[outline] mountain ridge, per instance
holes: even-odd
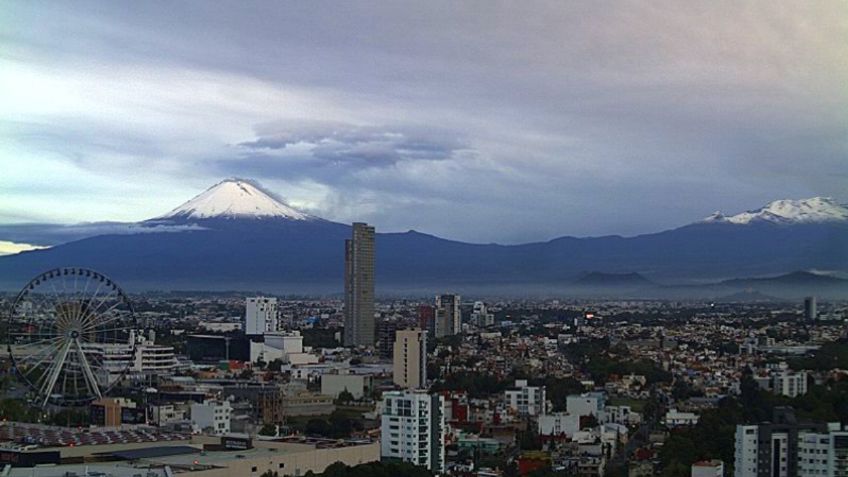
[[[848,221],[803,222],[794,224],[753,221],[744,225],[725,222],[696,222],[673,229],[630,237],[608,236],[594,238],[560,237],[548,241],[512,245],[464,243],[416,231],[377,234],[376,276],[381,289],[476,289],[490,287],[520,290],[578,288],[581,271],[592,270],[604,275],[599,286],[623,289],[621,285],[611,286],[622,275],[630,274],[629,288],[648,288],[645,284],[634,287],[636,274],[648,281],[675,283],[723,279],[729,276],[763,276],[781,274],[793,270],[848,270]],[[287,289],[300,292],[340,290],[342,282],[344,240],[350,237],[351,227],[302,213],[271,195],[232,190],[207,202],[198,198],[224,184],[239,186],[237,178],[217,184],[163,216],[132,224],[109,224],[108,232],[60,243],[50,248],[0,257],[0,286],[11,289],[46,269],[69,265],[93,267],[136,289]],[[20,239],[33,232],[0,227],[0,240],[26,241],[10,239],[9,229]]]

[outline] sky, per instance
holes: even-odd
[[[492,2],[488,1],[368,2],[316,2],[55,2],[5,1],[0,12],[0,223],[140,220],[163,214],[226,177],[249,177],[308,213],[341,222],[368,221],[382,231],[416,230],[465,241],[513,243],[571,235],[637,234],[672,228],[701,219],[716,210],[731,214],[759,207],[773,200],[829,196],[848,203],[848,2],[700,1]]]

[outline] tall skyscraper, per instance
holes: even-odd
[[[371,346],[375,343],[374,286],[375,228],[364,223],[354,223],[352,239],[345,241],[345,313],[344,346]]]
[[[817,304],[815,296],[811,296],[804,299],[804,316],[805,320],[809,321],[813,321],[817,319]]]
[[[245,335],[263,335],[268,332],[275,332],[279,330],[279,325],[277,299],[272,297],[250,297],[246,299],[245,314]]]
[[[445,434],[444,397],[438,394],[431,395],[422,390],[406,391],[392,391],[383,393],[381,425],[381,456],[386,459],[396,459],[425,467],[433,473],[443,473],[445,465]]]
[[[435,325],[435,337],[438,338],[454,335],[461,332],[460,296],[453,294],[445,294],[436,296]]]
[[[420,389],[426,387],[426,368],[427,332],[419,329],[396,330],[393,353],[393,382],[402,388]]]

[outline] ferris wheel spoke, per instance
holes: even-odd
[[[117,314],[110,317],[108,316],[110,312],[118,307],[124,303],[122,301],[118,301],[112,305],[101,313],[97,313],[94,318],[86,325],[84,325],[84,330],[89,331],[95,328],[104,326],[121,318],[121,316]]]
[[[99,296],[99,294],[107,280],[102,276],[98,276],[98,285],[91,297],[86,300],[85,312],[81,315],[81,320],[84,325],[90,318],[94,309],[91,305],[99,298],[103,299],[104,297]],[[113,289],[109,289],[106,296],[110,295]]]
[[[49,347],[56,344],[63,337],[59,336],[55,336],[55,337],[43,339],[38,341],[20,345],[18,345],[14,348],[14,352],[21,353],[31,349],[35,350],[40,349],[43,351],[43,347],[49,349]]]
[[[74,340],[78,354],[78,359],[82,366],[84,376],[91,392],[99,398],[103,397],[102,396],[97,382],[86,357],[79,339],[78,338]]]
[[[116,306],[121,304],[120,296],[116,293],[115,297],[117,300],[115,304],[110,308],[103,312],[99,312],[100,309],[112,295],[112,290],[107,295],[103,296],[99,303],[94,307],[89,309],[83,320],[83,327],[97,326],[97,323],[101,316],[107,313]]]
[[[84,282],[85,286],[78,296],[77,300],[79,308],[79,315],[78,317],[81,321],[85,312],[84,305],[84,299],[88,290],[91,280],[85,280]]]
[[[34,361],[38,359],[36,366],[38,366],[48,359],[52,358],[58,351],[61,347],[61,343],[58,339],[45,345],[36,351],[16,361],[16,363],[25,364],[30,360]]]
[[[49,283],[52,290],[54,299],[52,300],[55,304],[55,308],[57,316],[56,321],[58,325],[62,325],[67,322],[67,318],[60,295],[56,288],[55,283],[52,279]]]
[[[64,344],[56,361],[52,365],[49,375],[44,384],[43,392],[44,398],[43,404],[46,405],[51,397],[54,386],[65,364],[66,359],[72,343],[69,339]]]

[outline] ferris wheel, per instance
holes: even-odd
[[[134,358],[136,325],[131,304],[125,294],[115,282],[97,271],[81,268],[58,268],[41,274],[34,278],[22,289],[13,302],[9,314],[7,344],[8,353],[19,378],[27,384],[35,403],[44,406],[48,404],[67,406],[81,405],[100,398],[119,382],[132,363]]]

